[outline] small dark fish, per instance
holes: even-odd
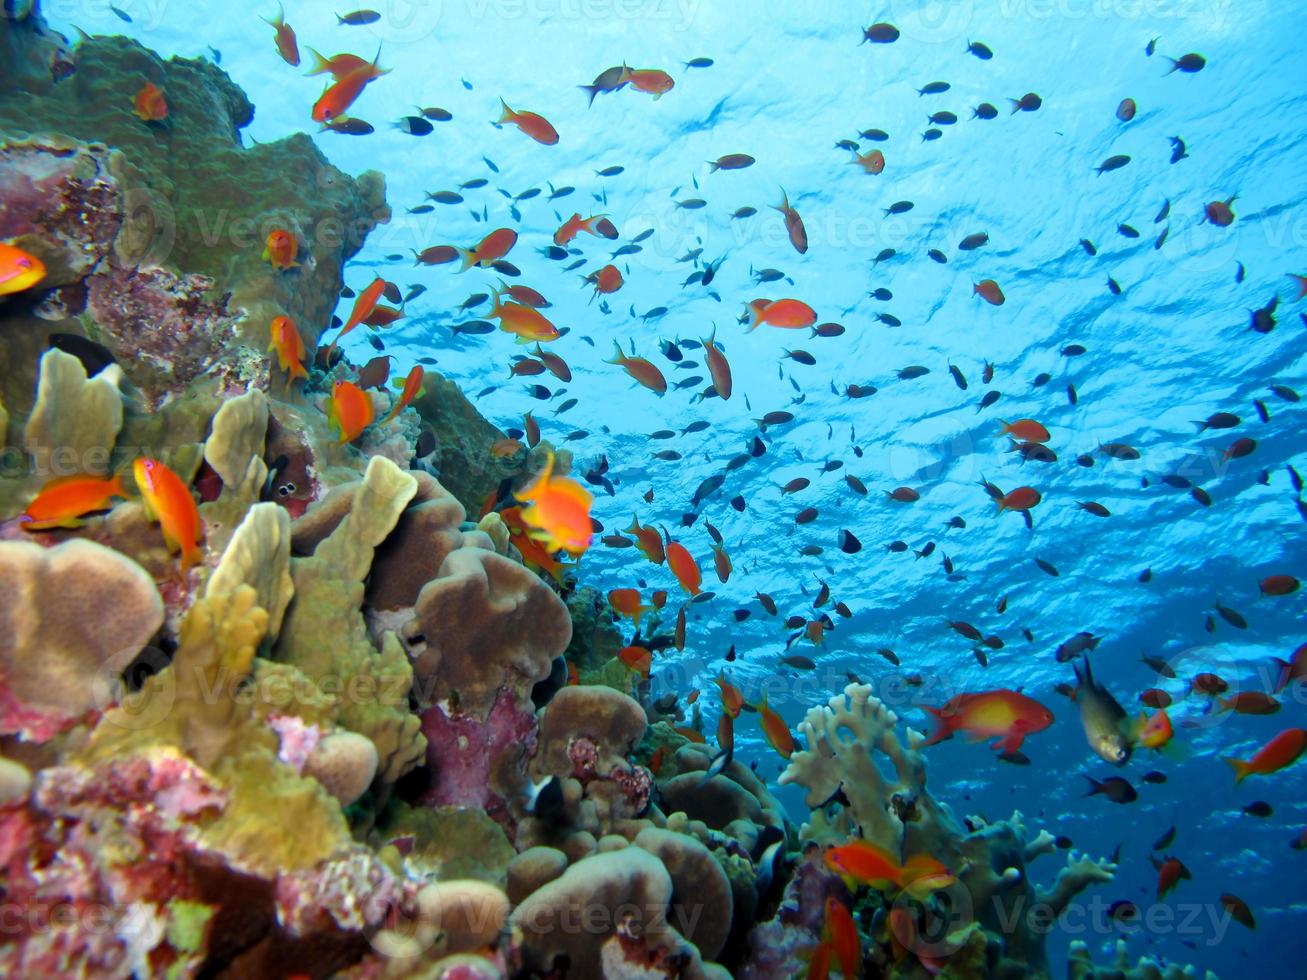
[[[381,338],[374,334],[369,334],[367,337],[369,343],[378,351],[385,351],[385,346]]]
[[[883,22],[874,24],[864,29],[863,43],[871,42],[884,44],[896,41],[900,35],[900,31],[892,24]]]
[[[1169,59],[1172,63],[1172,67],[1166,74],[1170,74],[1178,70],[1183,73],[1196,73],[1202,70],[1206,64],[1206,60],[1202,55],[1195,53],[1188,53],[1177,59]]]
[[[1147,655],[1142,655],[1140,659],[1147,666],[1155,671],[1158,675],[1172,679],[1177,676],[1173,667],[1165,660],[1159,657]]]
[[[841,551],[847,554],[853,554],[859,552],[862,547],[860,540],[851,532],[846,529],[842,529],[839,533],[838,538],[838,545]]]
[[[941,81],[929,82],[922,88],[918,90],[919,96],[941,94],[949,90],[951,87],[949,83]]]
[[[1156,770],[1152,770],[1147,772],[1141,777],[1142,781],[1152,784],[1163,784],[1167,782],[1167,778],[1165,774]]]
[[[1038,94],[1032,92],[1024,95],[1019,99],[1009,99],[1013,106],[1013,114],[1019,111],[1023,111],[1032,112],[1038,110],[1042,105],[1042,100]]]
[[[420,115],[427,119],[437,122],[447,122],[453,119],[452,113],[440,107],[418,107]]]
[[[405,116],[396,121],[393,125],[397,129],[410,135],[417,136],[426,136],[435,130],[431,123],[421,116]]]
[[[814,670],[817,664],[809,657],[802,655],[790,655],[779,658],[779,664],[801,670]]]
[[[1086,353],[1087,349],[1082,345],[1078,344],[1070,344],[1061,349],[1062,356],[1069,357],[1073,357],[1080,356]]]
[[[859,136],[864,139],[877,142],[887,141],[890,138],[888,133],[881,129],[877,129],[873,128],[860,132]]]
[[[1125,237],[1135,239],[1140,237],[1139,231],[1132,226],[1124,223],[1118,225],[1117,231]]]
[[[462,203],[464,199],[461,195],[456,192],[447,190],[435,192],[427,192],[427,198],[437,203],[450,205],[455,204]]]
[[[1169,198],[1165,200],[1164,204],[1157,215],[1154,220],[1155,224],[1160,223],[1167,218],[1170,212],[1171,204]]]
[[[958,246],[959,250],[966,251],[974,250],[987,244],[989,240],[987,232],[971,233],[963,238]]]
[[[1166,226],[1154,241],[1154,250],[1159,250],[1165,243],[1169,235],[1169,226]]]
[[[887,550],[893,553],[904,553],[909,550],[909,546],[905,541],[897,540],[886,546]]]
[[[1096,168],[1096,172],[1100,175],[1107,172],[1111,172],[1122,168],[1131,162],[1131,157],[1127,155],[1114,155],[1106,159]]]
[[[732,498],[729,502],[733,509],[742,513],[746,508],[746,501],[742,495],[738,495]]]
[[[108,9],[121,20],[126,23],[132,23],[133,21],[131,17],[124,11],[114,5],[110,4]],[[8,5],[6,5],[6,15],[8,12]]]
[[[1085,252],[1092,257],[1097,255],[1097,249],[1093,242],[1087,239],[1081,238],[1079,243]]]
[[[1196,502],[1205,507],[1210,507],[1212,503],[1212,499],[1209,493],[1201,487],[1194,487],[1191,491],[1191,495]]]
[[[694,198],[684,200],[675,202],[675,206],[680,209],[693,210],[700,209],[706,206],[706,201],[702,199]]]
[[[914,205],[911,201],[902,200],[894,203],[889,208],[883,209],[886,215],[895,215],[905,213],[913,209]]]
[[[1099,503],[1092,501],[1078,501],[1078,506],[1092,515],[1105,518],[1110,516],[1110,512],[1106,507]]]
[[[927,253],[928,257],[940,264],[947,264],[947,256],[940,250],[936,248],[931,248]]]
[[[1068,401],[1072,406],[1076,405],[1078,402],[1078,394],[1074,384],[1068,384],[1066,390]]]
[[[977,412],[983,410],[995,404],[1001,398],[1001,393],[997,390],[989,390],[982,398],[977,408]]]
[[[745,206],[738,209],[729,216],[734,220],[743,219],[755,215],[757,212],[756,208],[749,206]]]
[[[875,318],[880,322],[892,327],[897,327],[902,325],[902,321],[894,315],[887,313],[878,313]]]
[[[620,165],[614,165],[595,171],[596,175],[602,177],[610,177],[618,175],[624,172],[625,168]]]
[[[981,42],[975,41],[968,41],[967,51],[981,60],[990,60],[993,56],[993,52],[988,46]]]
[[[922,133],[922,142],[934,141],[942,137],[943,131],[936,128],[930,128]]]
[[[553,200],[570,195],[576,190],[571,186],[565,186],[553,189],[551,184],[551,193],[548,200]]]
[[[1116,776],[1110,776],[1100,781],[1086,775],[1091,787],[1090,792],[1084,795],[1089,796],[1101,794],[1114,803],[1127,804],[1138,799],[1138,793],[1134,788],[1124,777]]]
[[[1273,815],[1273,809],[1271,805],[1265,801],[1255,801],[1242,807],[1242,812],[1247,815],[1254,816],[1260,818],[1267,818]]]
[[[1155,52],[1158,38],[1153,38],[1147,43],[1145,50],[1145,55],[1151,57]]]
[[[713,58],[703,57],[697,57],[683,63],[684,67],[689,68],[706,68],[711,67],[714,63]]]
[[[1245,280],[1245,268],[1243,262],[1237,262],[1236,264],[1235,283],[1240,284]]]
[[[949,371],[957,387],[961,390],[967,390],[968,384],[966,379],[962,372],[957,366],[949,363]]]
[[[973,110],[973,118],[977,118],[983,120],[991,120],[997,117],[998,111],[995,106],[987,102],[983,102]]]
[[[958,121],[956,115],[949,111],[939,111],[928,116],[928,122],[935,125],[953,125]]]
[[[381,15],[376,11],[368,9],[361,9],[342,15],[337,15],[338,25],[361,26],[375,23],[381,19]]]
[[[1229,624],[1234,627],[1245,631],[1248,627],[1247,621],[1240,613],[1233,609],[1225,606],[1218,602],[1214,604],[1215,611]]]
[[[1188,157],[1186,147],[1184,142],[1179,136],[1169,138],[1172,145],[1172,152],[1170,158],[1170,163],[1175,164]]]
[[[1047,574],[1057,578],[1060,574],[1059,570],[1051,563],[1041,558],[1036,557],[1035,562],[1039,568]]]
[[[408,214],[426,214],[434,211],[434,207],[429,204],[423,204],[413,208],[406,209]]]
[[[874,265],[894,257],[897,253],[894,248],[886,248],[877,253],[873,261]]]

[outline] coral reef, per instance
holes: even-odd
[[[880,975],[914,977],[943,961],[948,976],[1047,976],[1049,966],[1032,908],[1055,919],[1086,886],[1112,879],[1113,865],[1073,854],[1048,888],[1029,883],[1027,866],[1052,849],[1048,834],[1028,838],[1022,819],[960,821],[927,791],[925,761],[887,708],[857,684],[809,712],[782,782],[802,785],[811,814],[798,831],[764,781],[738,761],[709,774],[714,756],[679,730],[680,708],[659,710],[617,654],[624,639],[602,594],[577,582],[580,566],[554,567],[492,495],[548,447],[505,461],[488,452],[501,435],[450,382],[431,373],[413,406],[344,445],[331,433],[321,404],[334,379],[354,377],[350,364],[315,367],[304,384],[274,380],[264,350],[272,317],[291,315],[311,349],[331,318],[346,262],[388,212],[380,174],[340,174],[303,135],[246,149],[240,140],[254,107],[215,64],[158,57],[126,38],[89,38],[74,48],[45,28],[38,9],[0,20],[0,56],[13,71],[0,98],[0,236],[34,252],[50,270],[40,288],[0,305],[0,443],[13,448],[0,485],[0,847],[7,901],[77,910],[67,921],[28,924],[1,937],[0,968],[8,975],[326,976],[760,978],[801,975],[830,897],[857,909],[867,961]],[[198,498],[203,561],[183,575],[136,498],[69,528],[31,533],[15,517],[57,471],[122,474],[140,454],[162,460]],[[936,891],[970,903],[970,918],[932,945],[892,941],[885,925],[898,896],[850,886],[825,866],[822,848],[861,837],[899,856],[930,854],[956,879]],[[169,118],[147,126],[122,96],[148,80],[168,90]],[[299,266],[275,272],[258,256],[271,229],[287,229],[299,244]],[[103,344],[85,358],[50,346],[57,332]],[[920,899],[922,924],[943,900],[937,893]],[[1096,975],[1080,949],[1072,975]],[[79,913],[112,909],[108,928]]]
[[[1109,967],[1096,967],[1089,955],[1088,948],[1082,940],[1072,940],[1068,956],[1068,980],[1188,980],[1198,975],[1193,967],[1161,963],[1148,956],[1141,957],[1135,964],[1131,964],[1125,940],[1117,940],[1113,964]],[[1203,971],[1204,980],[1216,980],[1216,975],[1210,971]]]

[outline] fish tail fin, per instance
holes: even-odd
[[[1095,795],[1103,791],[1103,784],[1099,781],[1090,776],[1086,775],[1084,777],[1089,783],[1091,788],[1088,793],[1084,794],[1086,796],[1090,796]]]
[[[323,57],[321,54],[311,47],[306,46],[306,49],[313,61],[313,69],[306,73],[310,76],[329,72],[331,68],[329,60]]]
[[[1228,757],[1223,760],[1233,769],[1235,777],[1235,785],[1237,786],[1253,772],[1250,763],[1232,757]]]
[[[1012,429],[1011,424],[1005,420],[999,419],[998,421],[1000,426],[999,435],[1004,435],[1010,433]]]
[[[128,493],[123,482],[123,476],[125,471],[121,471],[112,476],[108,485],[109,495],[120,497],[125,499],[129,497]]]
[[[1008,101],[1012,103],[1013,107],[1012,112],[1013,115],[1020,110],[1021,106],[1020,100],[1014,99],[1009,98]]]
[[[292,359],[289,366],[289,377],[288,384],[293,382],[296,378],[300,378],[306,381],[308,380],[308,373],[302,362],[296,359]]]
[[[577,87],[588,93],[588,106],[592,106],[595,99],[599,91],[598,86],[590,85],[581,85]]]
[[[927,747],[948,739],[952,736],[953,730],[952,726],[944,714],[943,709],[927,706],[921,706],[935,720],[936,726],[926,739],[920,743],[919,747]]]
[[[460,273],[467,271],[468,269],[477,264],[477,259],[472,249],[460,248],[456,247],[455,249],[461,261],[461,265],[458,271]]]
[[[615,351],[613,359],[605,359],[605,363],[616,364],[620,364],[626,359],[618,341],[614,340],[614,347]]]
[[[505,101],[501,97],[502,114],[497,122],[501,124],[514,121],[515,115],[514,111],[509,107]]]

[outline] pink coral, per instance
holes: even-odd
[[[408,904],[413,902],[416,884],[401,884],[371,851],[361,848],[314,869],[279,876],[275,886],[277,920],[293,937],[300,937],[334,929],[360,932],[380,926],[394,907],[401,902]]]
[[[269,725],[276,733],[280,741],[278,755],[280,761],[291,767],[298,773],[302,773],[306,762],[321,740],[322,732],[318,726],[306,723],[296,715],[270,715],[267,720]]]
[[[614,768],[608,777],[619,785],[626,797],[633,813],[642,813],[647,806],[653,783],[651,773],[642,766],[634,766],[629,769]]]
[[[584,784],[597,776],[598,752],[598,746],[589,738],[581,737],[570,740],[567,747],[568,756],[572,764],[572,776]]]
[[[449,715],[441,705],[434,705],[422,714],[422,731],[427,739],[427,754],[430,784],[420,801],[426,806],[480,807],[503,824],[508,821],[503,794],[513,785],[520,785],[524,777],[505,779],[512,772],[520,774],[524,767],[524,758],[536,750],[536,717],[529,707],[519,707],[512,689],[501,689],[484,723],[476,716],[455,710]]]

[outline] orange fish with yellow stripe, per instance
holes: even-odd
[[[53,479],[45,484],[20,517],[24,530],[35,531],[57,528],[74,528],[82,526],[84,516],[109,509],[113,498],[125,499],[128,495],[123,486],[120,474],[107,479],[91,475],[78,474]]]

